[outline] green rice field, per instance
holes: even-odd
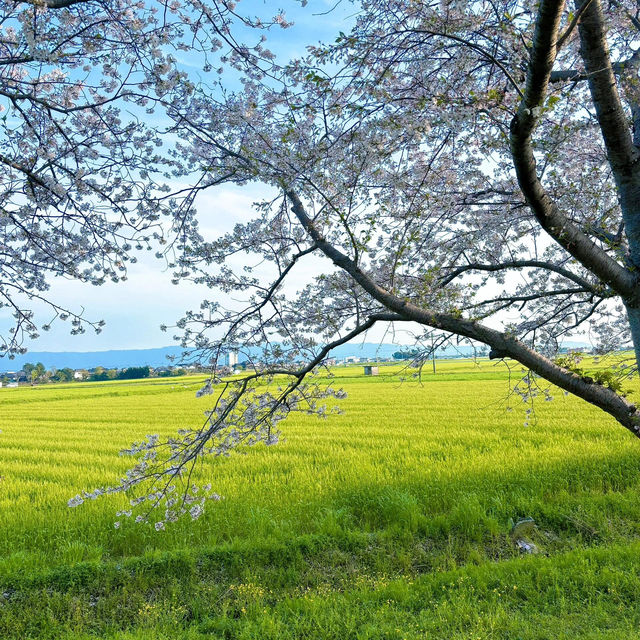
[[[349,397],[339,404],[345,413],[325,420],[299,414],[282,423],[284,441],[273,447],[258,446],[223,459],[206,460],[197,470],[196,482],[210,482],[224,500],[207,503],[204,516],[195,522],[181,521],[160,532],[126,520],[115,529],[116,511],[128,504],[122,496],[103,498],[70,510],[66,501],[80,491],[115,482],[132,461],[117,452],[149,433],[169,434],[200,423],[212,397],[194,398],[202,377],[25,387],[0,390],[0,636],[1,640],[118,638],[123,640],[224,639],[594,639],[640,638],[640,442],[607,415],[577,399],[554,392],[554,402],[535,401],[536,420],[525,428],[524,404],[509,392],[508,372],[504,364],[480,360],[439,362],[436,376],[425,370],[421,382],[401,380],[400,366],[381,366],[378,377],[363,377],[361,367],[336,368],[333,386],[345,388]],[[510,533],[514,521],[532,517],[537,525],[529,536],[539,553],[521,553]]]

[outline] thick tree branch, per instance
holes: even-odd
[[[579,82],[588,80],[589,76],[587,72],[576,69],[563,69],[552,71],[549,78],[549,83],[566,82]],[[629,58],[627,60],[611,63],[611,68],[614,74],[615,75],[619,75],[628,70],[629,66],[635,64],[640,53],[639,49]]]
[[[79,4],[87,4],[93,0],[23,0],[28,4],[36,6],[45,6],[50,9],[58,9],[67,8],[74,5]]]
[[[576,11],[570,24],[562,35],[558,39],[556,43],[556,51],[559,51],[564,45],[570,37],[574,31],[580,19],[592,0],[585,0],[581,7]]]
[[[409,320],[481,342],[491,347],[493,351],[512,358],[559,387],[582,398],[606,411],[636,436],[640,438],[640,415],[635,406],[608,388],[593,384],[556,364],[507,333],[503,333],[457,315],[422,308],[395,295],[379,285],[350,258],[326,240],[309,217],[301,200],[293,189],[286,187],[285,192],[292,204],[292,210],[305,230],[324,254],[348,274],[372,297],[403,320]]]
[[[496,272],[510,269],[533,268],[538,268],[554,272],[574,282],[584,288],[595,293],[598,291],[596,287],[585,279],[563,267],[546,262],[537,260],[521,260],[502,263],[490,264],[472,263],[455,268],[452,272],[445,276],[440,281],[440,286],[444,287],[460,275],[469,271],[479,271]]]
[[[580,52],[585,64],[590,89],[596,112],[607,150],[608,158],[614,173],[628,174],[640,158],[640,152],[633,146],[626,115],[619,96],[607,46],[603,15],[599,0],[594,0],[589,2],[579,26],[581,46]],[[578,0],[577,5],[582,4]]]
[[[588,79],[587,74],[577,69],[562,69],[560,70],[552,71],[549,78],[549,83],[570,82],[580,82]]]
[[[528,203],[540,224],[550,236],[585,267],[627,300],[635,299],[638,295],[637,278],[599,247],[580,229],[562,214],[546,192],[538,178],[531,138],[543,106],[551,71],[555,60],[557,33],[564,4],[562,0],[543,0],[539,8],[533,45],[528,71],[525,95],[511,123],[511,152],[519,184]],[[580,25],[586,20],[587,11],[583,16]],[[589,8],[598,6],[596,1]]]
[[[631,260],[636,267],[640,267],[640,151],[634,144],[627,117],[619,96],[607,46],[605,25],[600,0],[594,0],[587,8],[579,25],[580,41],[580,52],[584,61],[589,80],[589,86],[597,117],[607,151],[607,155],[615,180],[627,237],[629,241],[629,249]],[[637,306],[639,301],[635,300],[630,306]],[[581,0],[577,0],[577,5],[581,5]]]

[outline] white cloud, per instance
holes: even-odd
[[[105,320],[106,325],[98,336],[92,331],[79,336],[69,336],[70,324],[56,321],[49,332],[41,332],[41,337],[24,345],[30,350],[65,351],[87,351],[126,348],[150,348],[171,344],[173,332],[162,333],[159,328],[161,324],[172,325],[189,309],[198,308],[204,298],[211,298],[211,291],[187,281],[174,286],[171,282],[172,274],[163,261],[155,258],[152,252],[139,252],[137,264],[129,265],[126,282],[106,283],[99,287],[60,278],[53,278],[47,296],[61,306],[78,312],[84,309],[86,318],[94,321]],[[237,222],[248,220],[252,213],[251,204],[260,196],[250,188],[243,190],[236,187],[221,187],[200,196],[198,200],[203,233],[210,239],[232,229]],[[51,311],[43,304],[24,300],[23,307],[34,309],[38,326],[50,321]],[[0,334],[4,334],[12,322],[8,309],[0,309]]]

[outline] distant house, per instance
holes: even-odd
[[[83,369],[79,369],[79,370],[74,371],[74,376],[73,376],[75,380],[81,380],[81,381],[86,379],[90,376],[88,371]]]
[[[368,366],[364,366],[364,375],[367,376],[376,376],[379,374],[379,370],[377,366],[373,366],[369,365]]]
[[[10,371],[5,373],[4,376],[8,379],[9,383],[13,383],[24,382],[28,381],[26,373],[22,370],[15,372]],[[6,385],[9,386],[11,385]]]

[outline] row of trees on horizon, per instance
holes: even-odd
[[[109,369],[99,366],[89,371],[83,369],[77,370],[66,367],[58,369],[53,367],[49,370],[39,361],[37,364],[27,363],[21,368],[27,381],[33,384],[39,384],[51,382],[96,381],[139,379],[153,377],[173,377],[182,376],[188,373],[186,369],[180,367],[176,368],[164,368],[155,370],[147,366],[131,367],[120,369],[113,368]],[[6,374],[0,379],[5,383],[10,381],[10,377]],[[83,373],[83,377],[75,377],[78,371]]]

